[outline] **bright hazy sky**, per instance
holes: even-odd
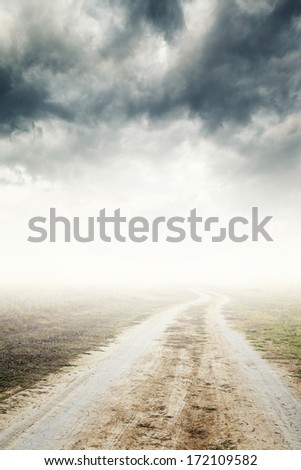
[[[301,205],[300,163],[301,159],[300,69],[301,3],[294,0],[201,0],[128,0],[51,0],[0,0],[0,276],[2,282],[18,282],[101,283],[106,282],[131,283],[179,281],[211,284],[274,285],[294,285],[300,283],[301,241],[300,209]],[[275,242],[219,243],[119,243],[105,244],[99,240],[89,244],[28,243],[28,220],[35,216],[48,217],[50,207],[56,207],[58,213],[68,217],[81,216],[84,226],[88,216],[97,216],[100,209],[105,208],[109,212],[119,208],[125,216],[143,215],[152,218],[162,215],[187,217],[193,207],[203,216],[219,216],[225,220],[238,215],[249,217],[251,206],[258,206],[262,216],[273,215],[270,230]]]

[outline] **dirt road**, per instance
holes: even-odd
[[[94,416],[100,406],[107,406],[113,387],[122,388],[127,381],[128,377],[135,373],[135,367],[139,367],[140,362],[147,353],[152,351],[156,344],[156,340],[173,320],[183,311],[195,304],[199,304],[207,300],[205,294],[195,300],[167,310],[153,316],[144,322],[126,330],[122,335],[103,352],[95,352],[79,361],[78,367],[69,374],[62,375],[52,384],[48,382],[52,389],[48,392],[47,387],[43,387],[36,393],[28,394],[28,399],[23,400],[23,404],[2,422],[1,429],[0,448],[13,449],[49,449],[68,448],[80,432],[85,429],[90,418]]]
[[[243,336],[231,328],[223,318],[222,312],[226,299],[214,294],[206,293],[196,300],[166,311],[128,329],[103,352],[96,352],[80,360],[78,366],[68,374],[58,374],[51,388],[47,385],[24,397],[23,403],[3,420],[0,443],[2,449],[91,449],[95,448],[162,449],[200,449],[204,448],[227,449],[301,449],[301,403],[276,372],[250,346]]]

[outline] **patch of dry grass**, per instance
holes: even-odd
[[[177,302],[184,301],[188,294],[171,292],[138,292],[134,294],[130,293],[98,292],[54,292],[14,293],[8,294],[0,293],[0,320],[1,324],[0,337],[0,396],[5,397],[7,391],[31,387],[44,376],[61,368],[70,365],[75,357],[80,354],[103,347],[125,327],[140,321],[148,316]]]
[[[301,295],[293,292],[287,293],[268,293],[259,291],[257,292],[248,292],[237,294],[232,296],[232,300],[226,309],[226,314],[229,320],[238,328],[244,332],[255,348],[261,351],[264,357],[278,363],[287,364],[290,368],[293,375],[301,380]]]

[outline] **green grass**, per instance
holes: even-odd
[[[228,318],[235,326],[245,333],[247,337],[256,349],[260,350],[266,358],[276,362],[287,364],[291,369],[296,377],[301,377],[301,296],[294,293],[266,293],[262,292],[250,293],[247,292],[234,295],[226,310],[226,314]]]

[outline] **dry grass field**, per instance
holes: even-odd
[[[161,289],[156,291],[124,292],[118,291],[62,292],[1,294],[1,352],[2,364],[1,379],[2,393],[0,433],[0,447],[4,449],[291,449],[301,449],[301,298],[296,294],[249,291],[221,293],[205,291],[187,292]]]
[[[267,359],[275,363],[283,369],[289,372],[288,376],[297,383],[301,387],[301,297],[300,293],[294,292],[277,292],[251,291],[249,292],[231,293],[231,300],[225,310],[226,315],[231,324],[245,333],[247,338],[258,351]]]
[[[141,321],[150,315],[175,303],[186,294],[171,292],[159,292],[138,291],[134,294],[130,292],[120,292],[96,291],[76,292],[71,291],[25,292],[0,292],[0,398],[4,398],[13,392],[33,386],[37,381],[61,368],[70,366],[74,358],[80,354],[99,349],[107,344],[126,327]]]

